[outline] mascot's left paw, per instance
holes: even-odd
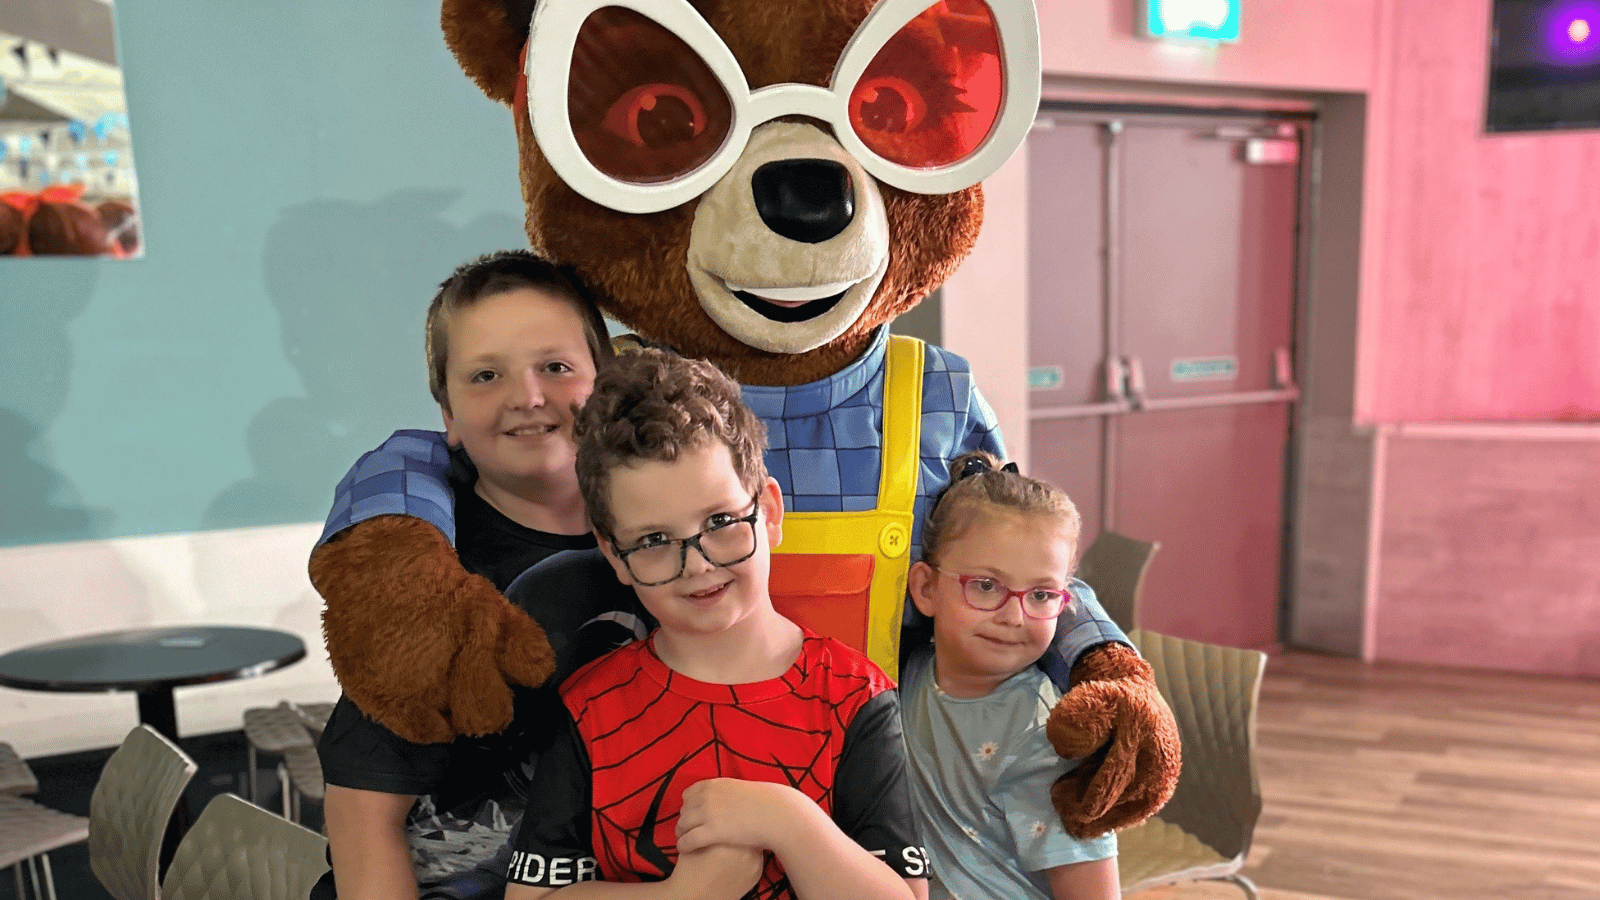
[[[1161,808],[1175,789],[1181,765],[1180,741],[1172,712],[1160,695],[1150,666],[1126,645],[1111,643],[1089,650],[1072,669],[1072,687],[1051,712],[1046,733],[1059,756],[1084,759],[1078,767],[1059,778],[1052,789],[1052,802],[1066,830],[1075,837],[1085,838],[1137,824]]]

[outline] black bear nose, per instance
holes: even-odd
[[[798,159],[769,162],[759,167],[752,176],[752,187],[755,206],[762,220],[775,232],[792,240],[808,243],[821,243],[841,233],[853,220],[854,208],[852,181],[849,171],[837,161],[814,159]]]

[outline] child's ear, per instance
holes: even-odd
[[[625,586],[634,587],[633,583],[626,565],[616,554],[614,544],[597,531],[593,531],[597,544],[604,557],[612,567],[619,582]]]
[[[462,443],[460,436],[454,430],[454,420],[453,416],[448,408],[442,405],[440,408],[445,431],[446,441],[449,446],[454,447],[460,447]]]
[[[908,574],[908,589],[916,608],[925,615],[931,618],[935,616],[936,606],[932,593],[933,584],[938,574],[924,561],[918,561],[912,564]]]
[[[761,520],[766,528],[770,548],[777,548],[782,540],[782,522],[784,509],[781,489],[776,480],[769,476],[761,489],[758,500],[761,511]]]

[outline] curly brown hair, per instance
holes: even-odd
[[[1050,483],[1019,474],[1013,466],[1003,469],[997,457],[984,451],[974,451],[957,458],[950,467],[951,481],[937,497],[922,531],[923,560],[936,567],[946,546],[966,531],[984,508],[997,508],[1053,519],[1065,527],[1075,549],[1078,543],[1081,527],[1081,516],[1065,492]]]
[[[594,388],[575,425],[578,483],[593,528],[609,538],[616,522],[610,503],[610,472],[637,461],[671,462],[683,454],[718,442],[727,447],[741,483],[755,494],[768,477],[764,460],[767,429],[742,401],[738,384],[709,362],[682,357],[669,351],[647,348],[621,354],[597,376]]]
[[[553,264],[526,250],[509,250],[484,255],[458,267],[441,284],[428,309],[425,330],[425,349],[430,393],[443,409],[450,410],[446,385],[449,314],[472,306],[486,298],[510,291],[526,288],[567,300],[583,322],[586,341],[597,369],[614,357],[607,329],[593,296],[578,276],[570,268]]]

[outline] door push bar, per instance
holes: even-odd
[[[1294,402],[1300,399],[1301,391],[1293,381],[1292,359],[1287,348],[1277,348],[1273,355],[1273,388],[1265,390],[1232,392],[1175,398],[1149,398],[1146,394],[1146,382],[1141,358],[1132,354],[1106,360],[1104,368],[1104,387],[1106,398],[1103,402],[1035,408],[1029,412],[1030,419],[1082,418],[1133,412],[1149,412],[1282,402]]]

